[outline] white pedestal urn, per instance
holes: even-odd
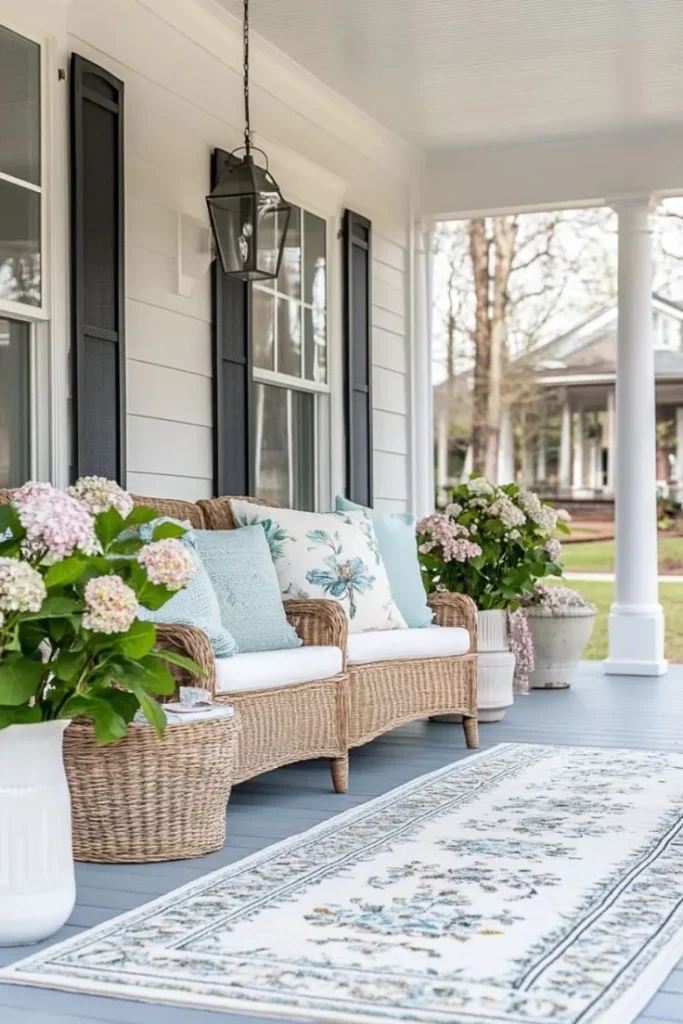
[[[502,720],[508,707],[513,704],[513,692],[515,657],[509,649],[507,630],[507,612],[503,610],[478,611],[478,631],[479,709],[478,718],[481,723],[496,722]]]
[[[32,724],[12,725],[0,730],[0,946],[20,945],[38,942],[56,932],[69,918],[75,903],[74,863],[72,854],[70,797],[62,759],[62,736],[69,722],[60,720]]]
[[[555,612],[541,606],[532,606],[527,609],[527,617],[533,642],[535,667],[530,676],[530,687],[534,689],[563,689],[569,687],[584,650],[592,634],[596,615],[594,607],[568,607]]]

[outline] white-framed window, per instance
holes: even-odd
[[[293,206],[278,280],[255,283],[252,292],[252,335],[255,393],[255,495],[291,507],[315,511],[328,490],[330,419],[328,302],[328,223],[326,219],[298,206]]]
[[[5,25],[0,25],[0,488],[19,485],[35,472],[37,464],[36,366],[44,368],[45,360],[37,357],[36,345],[45,342],[46,301],[43,257],[45,249],[44,168],[44,49],[40,42]]]

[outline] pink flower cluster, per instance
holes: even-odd
[[[129,494],[114,481],[103,477],[95,476],[87,476],[81,478],[73,485],[67,489],[67,493],[80,502],[92,516],[96,516],[106,511],[110,508],[115,508],[123,518],[127,517],[133,509],[133,501]]]
[[[82,618],[83,626],[87,629],[104,634],[125,633],[136,619],[138,603],[135,592],[118,576],[113,575],[90,579],[85,588],[86,611]]]
[[[443,559],[447,562],[464,562],[481,555],[482,551],[479,545],[469,539],[469,532],[466,527],[456,523],[446,515],[433,514],[422,519],[418,524],[418,533],[427,535],[429,539],[423,541],[419,549],[421,553],[426,554],[440,546]]]
[[[560,615],[567,609],[580,609],[595,610],[595,606],[576,591],[564,586],[538,581],[535,586],[533,594],[530,600],[531,604]]]
[[[162,585],[171,591],[177,591],[183,588],[193,576],[195,567],[191,557],[186,549],[178,539],[168,538],[150,543],[141,550],[138,556],[138,562],[146,569],[149,579],[155,584]]]
[[[529,693],[529,677],[534,668],[534,657],[533,642],[527,618],[523,608],[513,612],[509,612],[507,620],[510,649],[515,656],[515,670],[514,675],[515,691],[519,693]]]
[[[94,522],[92,517],[79,501],[70,495],[44,483],[29,482],[19,489],[13,500],[21,523],[26,532],[26,543],[29,555],[41,555],[51,562],[59,561],[71,555],[77,549],[86,554],[94,554],[99,548],[94,529]]]
[[[46,595],[46,589],[41,574],[28,563],[12,558],[0,557],[0,628],[3,624],[8,612],[38,612]]]

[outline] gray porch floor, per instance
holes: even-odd
[[[460,727],[426,722],[403,727],[352,753],[350,793],[340,796],[332,792],[327,765],[316,761],[276,771],[235,789],[228,812],[228,838],[224,851],[198,860],[146,866],[77,865],[78,903],[69,924],[50,941],[57,941],[133,908],[221,866],[237,860],[276,841],[294,835],[342,811],[381,794],[409,780],[467,755]],[[658,680],[603,677],[599,665],[586,663],[574,688],[563,692],[537,692],[519,699],[503,723],[481,726],[482,748],[506,741],[683,750],[683,666],[671,667],[668,676]],[[136,1024],[215,1024],[216,1020],[253,1024],[260,1019],[30,988],[1,985],[0,990],[0,1023],[5,1024],[79,1024],[101,1022]],[[639,1024],[683,1024],[683,960],[639,1018]],[[0,966],[20,958],[32,950],[0,949]]]

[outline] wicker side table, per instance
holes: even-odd
[[[74,859],[89,862],[151,862],[197,857],[220,849],[224,845],[226,808],[231,788],[236,737],[239,727],[239,716],[228,717],[219,713],[214,717],[168,725],[162,740],[150,726],[131,724],[127,737],[113,744],[99,745],[90,722],[76,721],[69,726],[64,735],[64,761],[71,795]]]

